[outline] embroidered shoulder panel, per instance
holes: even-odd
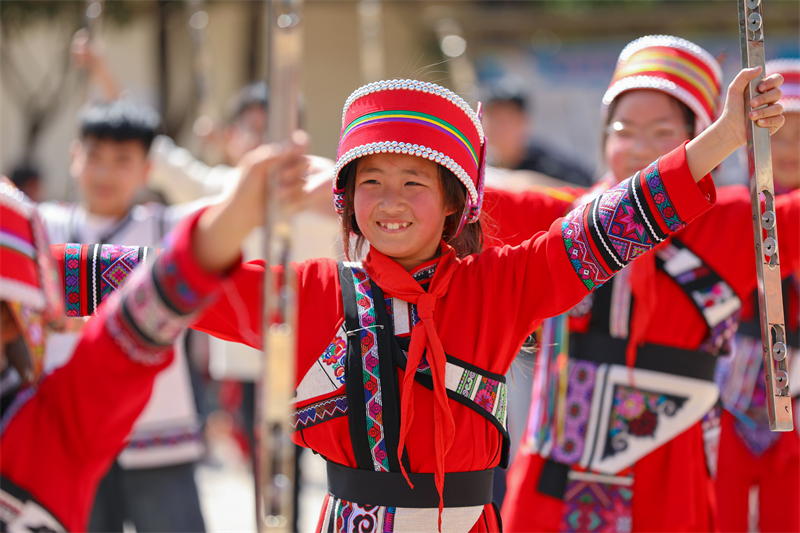
[[[302,379],[296,390],[295,404],[317,397],[329,394],[344,386],[345,380],[345,357],[347,349],[347,341],[346,328],[343,323],[333,340],[312,366]]]

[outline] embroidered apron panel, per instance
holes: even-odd
[[[564,498],[565,502],[560,532],[625,533],[632,531],[632,520],[633,478],[595,475],[576,471],[570,471]]]
[[[632,370],[619,365],[600,365],[593,400],[592,413],[587,432],[587,444],[580,462],[581,466],[601,473],[615,474],[669,441],[702,419],[718,400],[718,390],[715,384],[707,381],[636,368]],[[629,386],[632,376],[634,387]]]

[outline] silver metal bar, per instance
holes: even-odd
[[[771,431],[791,431],[793,427],[791,399],[789,391],[784,311],[781,287],[780,264],[780,250],[777,232],[769,129],[759,127],[746,117],[747,147],[757,273],[758,277],[758,294],[769,421]],[[743,68],[762,67],[762,73],[750,83],[745,92],[745,109],[749,110],[749,100],[759,93],[757,88],[765,76],[764,31],[761,13],[761,0],[738,0],[740,42]]]
[[[283,274],[276,280],[269,267],[265,272],[263,319],[264,363],[257,393],[257,414],[256,497],[258,532],[273,531],[288,532],[292,530],[294,519],[295,447],[290,437],[288,422],[294,393],[297,334],[296,326],[297,310],[296,281],[289,260],[292,247],[292,239],[289,215],[277,201],[274,194],[268,194],[262,254],[270,266],[282,265]],[[298,126],[298,102],[302,45],[300,18],[301,0],[270,0],[267,11],[268,28],[270,39],[269,68],[270,99],[267,138],[273,142],[284,142]]]

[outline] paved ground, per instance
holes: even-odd
[[[208,533],[231,533],[238,532],[247,533],[255,531],[255,504],[253,475],[249,465],[232,442],[220,442],[215,444],[209,459],[197,469],[196,477]],[[301,533],[313,532],[317,522],[322,499],[326,490],[326,482],[324,460],[310,453],[304,453],[302,457],[303,483],[301,491],[299,528]]]

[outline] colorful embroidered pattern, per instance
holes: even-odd
[[[665,237],[657,223],[655,215],[643,197],[646,193],[641,187],[642,173],[637,173],[634,177],[624,180],[595,199],[572,210],[562,221],[562,235],[569,259],[579,277],[588,289],[592,290],[610,279],[613,273],[652,248]],[[648,167],[646,177],[649,193],[657,205],[659,214],[671,231],[677,231],[686,225],[678,216],[669,199],[658,171],[658,160]]]
[[[332,373],[339,385],[343,385],[345,381],[345,375],[344,359],[346,354],[347,346],[346,340],[340,336],[336,336],[322,356],[322,360],[325,365],[329,366]]]
[[[643,174],[651,195],[662,218],[671,232],[675,232],[683,228],[686,224],[678,215],[671,201],[661,178],[657,161],[652,163],[644,170]]]
[[[362,269],[351,267],[354,279],[359,318],[363,378],[366,407],[366,423],[368,439],[374,467],[376,471],[390,471],[383,426],[383,413],[377,338],[375,330],[376,317],[370,280]]]
[[[577,360],[569,360],[569,374],[566,401],[566,408],[563,438],[557,438],[551,453],[553,460],[566,464],[573,464],[579,461],[584,451],[587,425],[590,417],[592,396],[594,391],[597,364],[592,362]]]
[[[449,385],[451,379],[445,378],[449,389],[471,400],[499,421],[502,426],[506,428],[507,390],[506,384],[468,369],[464,369],[451,363],[447,363],[446,372],[451,375],[461,372],[461,376],[454,388]]]
[[[81,301],[80,288],[80,264],[81,246],[78,244],[67,244],[65,247],[64,270],[66,311],[67,317],[81,317],[80,305]]]
[[[335,531],[345,533],[366,533],[386,531],[386,529],[381,527],[381,518],[382,512],[385,508],[378,506],[358,504],[341,500],[337,500],[335,509],[336,517],[336,526]]]
[[[203,304],[198,295],[189,289],[186,280],[179,281],[184,289],[163,289],[180,277],[173,251],[168,250],[161,254],[154,263],[153,268],[141,270],[130,282],[128,290],[123,293],[116,293],[108,304],[111,308],[106,317],[105,325],[112,338],[131,360],[146,365],[160,365],[169,355],[169,349],[176,338],[195,318],[192,313],[180,314],[176,309],[191,311]],[[170,295],[181,295],[188,292],[198,304],[193,308],[187,304],[188,298],[179,299],[180,305],[170,299]],[[164,272],[172,272],[166,279]]]
[[[630,532],[632,528],[632,510],[631,506],[633,492],[631,487],[621,485],[592,481],[570,480],[567,485],[564,497],[565,504],[561,527],[561,532],[624,533]]]
[[[568,214],[562,222],[562,235],[569,259],[579,277],[590,292],[610,279],[613,274],[606,269],[603,262],[592,252],[583,218],[583,207],[579,207]]]
[[[199,295],[191,288],[183,276],[174,257],[175,253],[174,249],[168,247],[162,253],[154,267],[156,274],[154,278],[158,284],[158,288],[173,307],[175,309],[183,314],[188,314],[195,310],[202,302]]]
[[[427,126],[445,134],[459,144],[468,153],[477,171],[478,165],[478,159],[477,154],[469,140],[458,128],[436,116],[420,112],[404,110],[391,110],[387,111],[379,111],[362,116],[352,121],[343,131],[341,136],[340,145],[343,144],[348,135],[359,128],[373,124],[387,122],[413,123]]]
[[[313,404],[297,410],[291,415],[290,424],[294,430],[302,430],[312,426],[347,414],[347,400],[346,395],[342,395]]]
[[[184,427],[172,429],[167,431],[140,433],[138,431],[125,448],[137,450],[157,448],[172,447],[188,442],[200,442],[202,439],[202,434],[198,427]]]
[[[128,278],[138,264],[138,254],[139,248],[135,247],[112,245],[102,245],[100,250],[99,259],[100,272],[99,273],[100,293],[101,300],[105,300],[114,290],[118,290],[126,283]]]
[[[665,394],[646,391],[626,386],[617,385],[614,390],[613,401],[608,428],[608,437],[602,458],[610,457],[626,449],[628,445],[628,439],[632,437],[653,437],[658,426],[660,416],[670,417],[675,415],[685,402],[686,398]]]
[[[626,264],[651,249],[654,245],[638,216],[628,193],[628,182],[623,182],[605,192],[596,202],[595,207],[602,228],[619,260]]]
[[[347,344],[346,326],[342,324],[333,340],[306,373],[297,387],[294,401],[299,403],[314,398],[329,394],[337,390],[345,384],[345,367]]]
[[[72,318],[94,314],[102,302],[129,282],[135,268],[155,256],[155,251],[149,248],[112,245],[92,245],[66,244],[64,251],[64,282],[66,314]]]

